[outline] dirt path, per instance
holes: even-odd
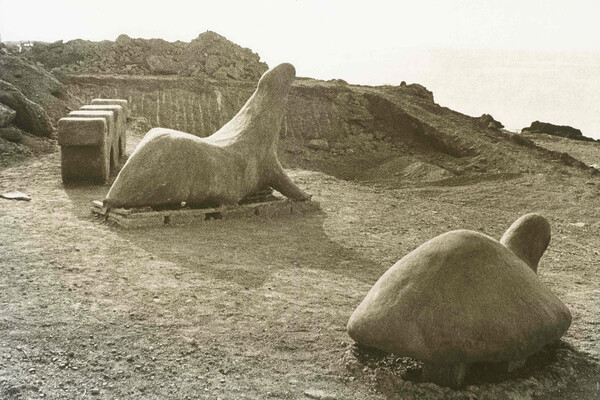
[[[574,175],[526,175],[506,181],[481,181],[473,185],[390,188],[342,181],[316,172],[292,171],[293,178],[322,204],[322,212],[276,219],[257,218],[211,222],[201,226],[124,230],[93,219],[89,210],[91,200],[101,199],[109,187],[64,187],[60,180],[58,152],[0,172],[0,190],[20,190],[31,195],[32,202],[0,201],[0,398],[179,398],[381,399],[386,398],[523,398],[592,399],[596,394],[600,338],[599,185],[596,178]],[[537,210],[550,219],[554,238],[539,267],[539,276],[571,309],[574,320],[554,361],[533,375],[499,383],[485,383],[454,392],[432,385],[407,383],[390,389],[375,372],[354,373],[344,356],[352,342],[344,331],[348,317],[380,275],[407,252],[440,233],[459,228],[478,230],[497,238],[521,214]]]

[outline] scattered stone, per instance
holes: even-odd
[[[31,197],[28,195],[24,193],[17,191],[13,192],[9,192],[0,194],[0,197],[3,198],[11,200],[16,200],[31,201]]]
[[[583,222],[577,222],[575,223],[574,223],[569,224],[576,227],[580,227],[581,228],[585,226],[586,224]]]
[[[7,126],[15,119],[16,115],[16,111],[9,107],[5,105],[0,103],[0,128],[3,128]]]
[[[92,388],[90,391],[91,394],[94,395],[99,395],[100,393],[100,389],[98,388]]]
[[[151,72],[154,74],[164,75],[168,75],[177,74],[179,67],[178,63],[174,60],[163,56],[156,55],[152,55],[147,58],[147,63]]]
[[[328,151],[329,149],[329,144],[327,140],[323,139],[313,139],[312,141],[311,139],[307,145],[308,148],[316,150],[321,150]]]
[[[309,389],[304,392],[305,396],[312,399],[325,400],[336,400],[337,396],[334,395],[323,391],[324,390],[314,389]]]
[[[28,59],[41,62],[55,74],[60,75],[81,74],[85,73],[96,74],[174,75],[221,79],[248,80],[256,81],[268,68],[266,64],[260,61],[260,57],[249,49],[242,47],[211,31],[206,31],[190,42],[168,42],[162,39],[133,39],[126,35],[121,35],[114,41],[92,42],[78,39],[64,43],[60,41],[52,44],[36,42],[28,53]]]

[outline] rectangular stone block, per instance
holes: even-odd
[[[99,104],[92,104],[90,105],[81,106],[81,110],[96,111],[113,111],[115,114],[115,121],[116,129],[118,134],[119,135],[115,136],[113,145],[120,150],[119,151],[118,158],[121,159],[125,155],[126,145],[126,118],[125,113],[122,106],[118,105],[106,104],[107,105]]]
[[[110,99],[96,98],[91,101],[92,106],[93,105],[119,105],[123,108],[125,116],[125,117],[129,117],[130,116],[128,104],[128,100],[124,99]]]
[[[107,139],[108,129],[106,118],[102,117],[93,118],[87,117],[65,117],[58,120],[58,142],[60,146],[100,146],[104,144]]]
[[[103,118],[106,120],[107,128],[107,137],[110,141],[117,134],[116,130],[115,115],[114,111],[94,110],[77,110],[71,111],[68,115],[68,117],[85,118]]]
[[[65,146],[61,147],[61,173],[63,182],[67,183],[77,181],[85,181],[97,183],[105,183],[109,175],[108,158],[105,150],[105,146],[95,146]]]
[[[125,114],[122,107],[119,105],[101,105],[97,104],[95,105],[85,105],[80,108],[80,110],[95,111],[113,111],[115,115],[115,122],[118,126],[118,128],[122,128],[124,130],[126,126]]]
[[[106,119],[108,128],[105,143],[110,159],[110,166],[111,170],[110,173],[116,173],[120,168],[120,153],[118,135],[115,120],[115,114],[113,110],[108,111],[102,110],[77,110],[69,113],[68,117],[93,118],[101,117]]]

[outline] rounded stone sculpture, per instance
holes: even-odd
[[[537,272],[538,262],[550,242],[551,236],[551,230],[548,221],[540,215],[535,213],[531,213],[522,216],[511,225],[501,238],[500,243],[509,249],[529,265],[534,272]]]
[[[154,128],[147,133],[124,166],[107,194],[104,204],[107,208],[117,207],[165,206],[179,204],[183,202],[193,206],[209,206],[236,203],[248,195],[268,187],[272,187],[287,197],[298,200],[305,200],[311,197],[295,185],[285,173],[277,157],[277,142],[289,90],[295,77],[295,68],[290,64],[284,63],[266,72],[259,81],[256,91],[233,119],[211,136],[204,138],[165,128]]]
[[[523,365],[526,358],[541,349],[544,345],[561,337],[571,324],[571,315],[568,309],[539,279],[532,268],[505,246],[488,236],[474,231],[456,230],[441,235],[425,243],[404,257],[383,274],[351,316],[348,325],[348,333],[357,343],[423,361],[423,380],[453,387],[461,387],[470,363],[481,362],[507,363],[508,369]],[[521,237],[530,229],[518,229],[517,223],[528,223],[541,217],[520,218],[510,229],[513,243],[527,241],[536,249],[546,248],[549,235]],[[539,259],[531,260],[536,265]]]

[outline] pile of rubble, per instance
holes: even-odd
[[[60,41],[53,43],[35,42],[25,56],[32,61],[38,62],[57,73],[70,74],[116,74],[139,75],[174,75],[216,79],[251,80],[256,81],[268,68],[265,62],[260,62],[260,57],[249,49],[242,47],[211,31],[206,31],[190,42],[170,42],[160,39],[133,39],[123,34],[114,41],[93,42],[82,40],[75,40],[64,43]]]

